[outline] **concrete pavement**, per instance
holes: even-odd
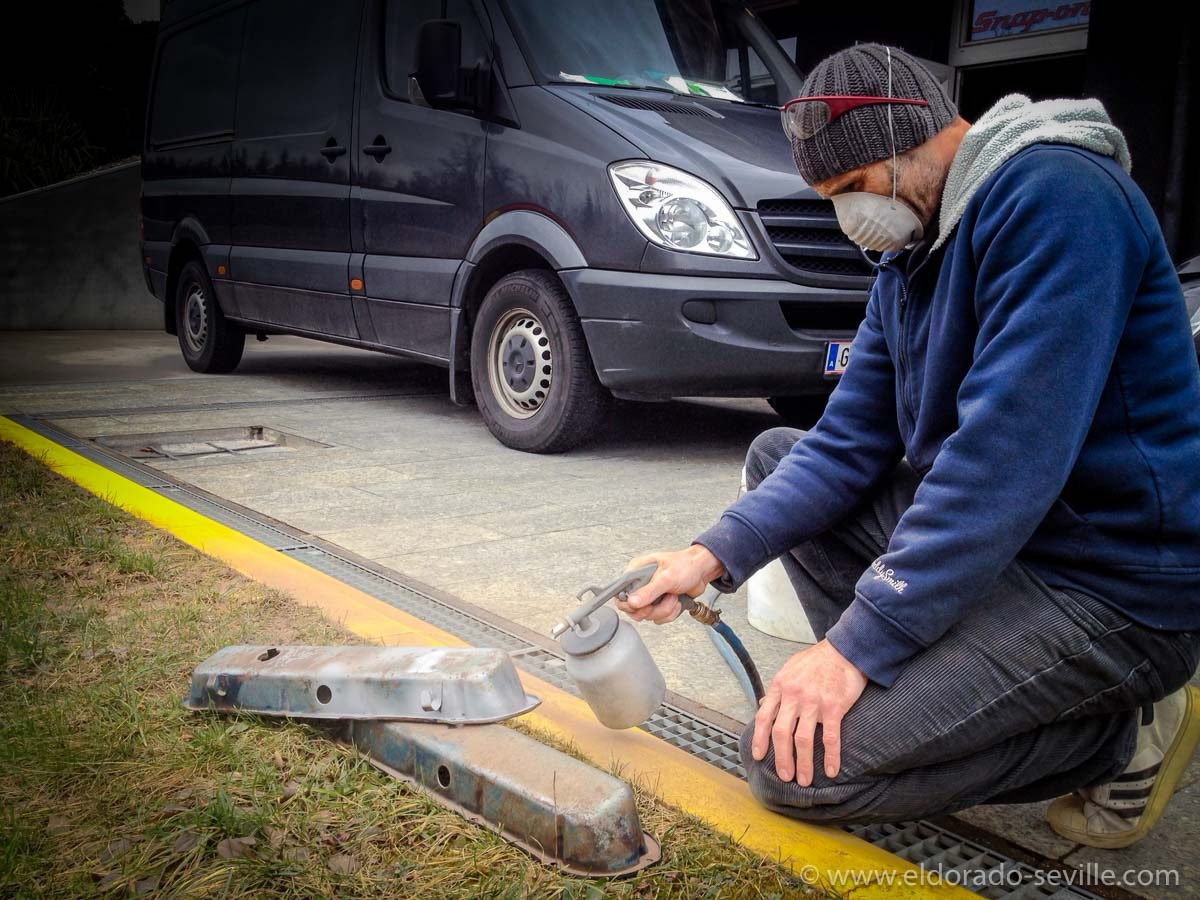
[[[683,547],[735,497],[744,450],[755,434],[780,422],[762,401],[698,401],[663,404],[623,404],[602,441],[564,456],[541,457],[509,450],[492,439],[475,411],[448,402],[444,371],[382,355],[287,337],[248,343],[245,360],[232,376],[199,376],[184,366],[174,338],[151,332],[0,333],[0,413],[30,413],[85,438],[169,431],[264,426],[318,443],[296,449],[151,461],[177,477],[545,633],[583,585],[606,581],[620,572],[631,557],[654,549]],[[1177,889],[1157,888],[1146,896],[1193,896],[1192,851],[1200,838],[1200,767],[1195,762],[1154,839],[1117,854],[1082,850],[1054,835],[1044,823],[1041,805],[981,808],[960,815],[962,819],[1054,860],[1183,869]],[[699,625],[683,618],[668,627],[639,626],[671,689],[744,721],[751,710]],[[744,640],[767,678],[798,648],[751,630],[744,618],[744,595],[724,599],[725,617]]]

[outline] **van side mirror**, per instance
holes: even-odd
[[[444,19],[427,20],[420,26],[416,49],[416,70],[413,75],[426,101],[434,108],[452,108],[472,105],[472,99],[466,96],[465,86],[460,67],[461,51],[461,28],[458,22]]]

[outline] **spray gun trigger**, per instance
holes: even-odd
[[[551,629],[551,637],[558,638],[614,597],[626,598],[630,590],[635,590],[648,584],[658,567],[658,563],[651,563],[640,568],[626,572],[605,587],[589,587],[580,592],[577,598],[584,602]],[[584,595],[589,593],[593,595],[585,600]]]

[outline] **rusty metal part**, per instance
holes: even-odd
[[[347,724],[347,739],[364,752],[376,767],[424,791],[437,802],[496,832],[538,858],[569,873],[593,877],[610,877],[634,872],[658,860],[662,854],[657,841],[642,832],[632,791],[626,783],[501,724],[459,728],[417,723],[355,721]]]
[[[526,694],[509,655],[499,649],[418,647],[333,646],[231,646],[218,651],[195,669],[185,707],[195,710],[246,711],[260,714],[325,719],[392,719],[461,724],[491,723],[520,715],[538,706],[539,698]]]

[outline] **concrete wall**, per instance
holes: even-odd
[[[0,200],[0,330],[119,329],[161,329],[162,307],[145,286],[139,259],[139,164],[135,161],[105,171]]]

